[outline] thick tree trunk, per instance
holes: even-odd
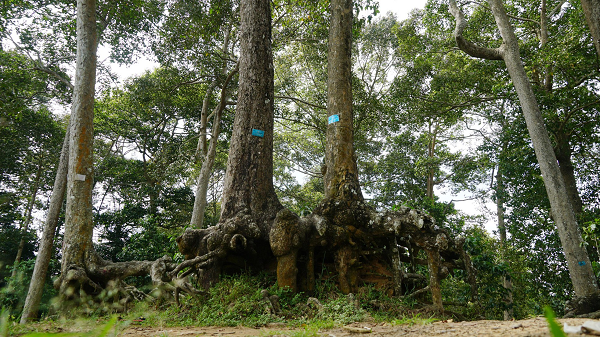
[[[270,1],[266,0],[253,1],[243,0],[240,4],[240,33],[239,88],[237,106],[224,184],[222,203],[221,220],[231,218],[242,212],[250,212],[263,231],[262,236],[268,240],[268,231],[264,230],[264,224],[272,222],[278,212],[282,207],[275,193],[273,185],[273,154],[274,88],[274,74],[271,44],[271,16]]]
[[[86,261],[93,250],[92,243],[93,226],[92,217],[93,159],[93,129],[94,99],[96,76],[96,61],[97,39],[95,14],[96,10],[96,0],[77,0],[77,46],[76,73],[71,114],[71,123],[69,149],[69,160],[67,186],[67,199],[65,221],[65,232],[63,244],[63,254],[60,283],[60,295],[64,299],[70,296],[71,289],[69,271],[81,268],[85,271]]]
[[[567,197],[567,191],[558,166],[556,157],[542,117],[531,85],[520,58],[518,42],[501,0],[488,0],[497,24],[504,42],[499,49],[489,49],[474,47],[466,43],[462,35],[462,31],[466,25],[462,12],[458,9],[456,2],[451,0],[451,11],[457,21],[455,35],[460,48],[472,56],[491,59],[503,59],[506,65],[520,101],[527,126],[544,180],[554,219],[556,223],[575,291],[576,297],[586,297],[598,294],[598,288],[596,278],[593,272],[587,252],[582,245],[583,241],[571,204]]]
[[[587,23],[593,38],[593,42],[597,52],[597,53],[600,58],[600,0],[581,0],[582,7],[584,12]]]
[[[353,130],[351,49],[352,45],[352,23],[353,11],[352,0],[332,0],[331,5],[331,19],[329,31],[328,50],[328,71],[327,96],[328,124],[326,138],[326,170],[324,178],[325,188],[325,199],[336,199],[348,201],[362,201],[363,198],[358,180],[358,172],[353,145]]]
[[[275,260],[273,250],[285,255],[289,254],[287,245],[283,251],[271,248],[270,241],[273,227],[279,212],[283,208],[278,199],[273,186],[273,167],[274,77],[271,43],[271,9],[269,0],[241,0],[240,5],[240,45],[238,98],[221,203],[221,217],[218,225],[205,229],[188,230],[177,239],[180,252],[188,259],[170,274],[175,275],[185,268],[194,266],[198,270],[199,282],[203,287],[209,287],[215,282],[221,272],[228,270],[252,267],[261,268]],[[283,282],[280,286],[288,285]]]
[[[46,218],[41,241],[28,291],[20,321],[23,324],[36,317],[43,293],[43,289],[46,278],[48,268],[52,255],[53,242],[61,209],[62,209],[67,182],[68,160],[70,133],[70,123],[67,128],[63,143],[53,188],[48,212]]]
[[[43,166],[42,162],[44,158],[39,158],[38,164],[38,168],[36,172],[34,185],[31,194],[30,199],[27,206],[26,213],[26,217],[21,227],[21,237],[16,256],[13,266],[11,277],[12,279],[16,278],[18,266],[21,261],[22,255],[25,245],[25,240],[26,234],[29,229],[29,226],[32,220],[32,213],[35,202],[39,188]]]

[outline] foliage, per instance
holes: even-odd
[[[20,229],[10,224],[1,223],[0,226],[0,237],[3,237],[0,241],[0,289],[7,285],[7,282],[14,266],[14,263],[19,245],[22,237],[22,233]],[[27,261],[32,262],[35,256],[34,254],[37,244],[37,235],[33,232],[29,231],[25,233],[25,245],[22,257],[22,261]]]
[[[550,333],[553,337],[566,337],[566,335],[562,329],[562,328],[557,322],[555,319],[555,315],[551,308],[549,306],[545,306],[547,307],[544,307],[545,315],[546,319],[548,322]]]
[[[6,277],[6,281],[0,289],[0,307],[4,309],[7,314],[14,317],[20,317],[33,271],[35,259],[27,259],[19,264],[16,278]],[[52,260],[49,267],[47,279],[43,291],[43,295],[39,311],[41,315],[46,315],[50,311],[52,299],[56,296],[57,292],[53,287],[51,277],[57,273],[60,268],[58,260]]]

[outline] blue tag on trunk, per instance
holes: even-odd
[[[328,124],[333,124],[331,123],[339,122],[339,115],[335,114],[337,115],[332,115],[328,117]]]
[[[252,129],[252,134],[253,136],[262,137],[260,138],[264,137],[264,131],[256,129]]]

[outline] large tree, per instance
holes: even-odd
[[[552,209],[553,217],[556,224],[568,265],[576,296],[581,298],[598,297],[598,285],[590,263],[573,210],[572,206],[567,195],[567,190],[558,165],[557,160],[532,87],[521,60],[518,41],[503,4],[500,0],[488,0],[503,40],[502,46],[494,49],[480,47],[467,40],[463,36],[463,32],[466,26],[466,20],[462,12],[458,7],[455,1],[451,1],[450,11],[456,19],[455,37],[459,47],[471,56],[493,60],[504,60],[519,99],[540,167]]]
[[[188,230],[178,241],[181,251],[189,258],[196,257],[199,268],[204,269],[201,275],[203,286],[208,286],[216,280],[223,268],[244,268],[230,257],[241,254],[257,254],[257,250],[268,255],[261,258],[251,259],[258,265],[268,261],[271,254],[268,247],[270,229],[277,214],[282,208],[273,186],[273,109],[274,105],[273,68],[273,57],[271,45],[271,15],[270,0],[255,1],[243,0],[240,4],[240,32],[239,85],[236,112],[224,184],[219,224],[204,230]]]
[[[329,33],[328,63],[328,117],[325,177],[325,198],[309,216],[301,217],[281,206],[274,192],[272,180],[272,94],[273,90],[268,23],[270,17],[267,3],[250,5],[251,1],[241,1],[242,28],[238,108],[233,133],[223,195],[221,219],[219,225],[203,230],[187,230],[178,240],[180,250],[188,259],[173,271],[178,272],[187,266],[196,266],[205,285],[210,284],[222,270],[252,265],[265,268],[276,257],[278,286],[313,292],[315,281],[315,270],[326,265],[335,267],[340,290],[345,293],[356,292],[361,281],[392,284],[397,294],[402,293],[403,283],[412,277],[423,278],[407,274],[402,265],[398,245],[415,247],[411,252],[413,260],[420,249],[427,251],[428,259],[420,262],[429,265],[430,285],[436,309],[443,310],[439,280],[446,275],[447,268],[459,267],[471,271],[469,259],[462,250],[462,243],[452,240],[447,231],[437,228],[431,217],[418,211],[403,207],[397,212],[378,212],[365,204],[359,185],[353,134],[351,53],[353,2],[349,0],[336,0],[331,3],[331,21]],[[262,254],[260,259],[252,258],[257,254]],[[373,275],[383,271],[381,276]]]
[[[65,216],[65,236],[63,244],[63,256],[61,272],[60,291],[62,296],[69,297],[73,289],[69,289],[75,273],[84,271],[91,252],[93,252],[92,241],[93,227],[92,212],[93,166],[93,123],[97,57],[96,0],[79,0],[77,4],[77,59],[70,128],[66,215]]]
[[[153,261],[138,261],[118,262],[106,261],[95,251],[92,241],[93,228],[92,207],[93,167],[93,143],[94,87],[96,72],[96,50],[97,46],[96,23],[96,5],[94,0],[79,0],[78,4],[77,29],[77,63],[72,110],[69,149],[69,158],[67,188],[67,203],[65,219],[65,232],[62,253],[61,276],[56,283],[62,302],[82,300],[82,295],[95,297],[99,295],[109,287],[118,293],[113,299],[128,301],[132,299],[131,293],[126,291],[122,279],[132,276],[150,275],[154,285],[162,290],[174,290],[187,283],[181,281],[175,287],[167,283],[170,279],[164,274],[175,267],[167,256]],[[193,291],[185,285],[186,290]]]

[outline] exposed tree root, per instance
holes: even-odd
[[[153,301],[174,298],[179,305],[179,294],[183,292],[194,296],[202,292],[193,287],[185,275],[174,277],[169,273],[177,267],[170,257],[165,256],[154,261],[141,261],[115,262],[107,261],[99,257],[96,252],[90,251],[85,267],[74,265],[69,266],[66,274],[62,275],[55,283],[55,287],[59,289],[61,297],[61,304],[67,309],[74,303],[79,303],[85,301],[92,303],[102,302],[103,306],[113,311],[123,311],[131,301]],[[150,275],[153,287],[149,294],[139,291],[136,287],[126,284],[123,280],[128,277]]]
[[[405,289],[413,289],[416,282],[424,283],[426,278],[421,275],[407,272],[406,264],[427,264],[429,269],[429,280],[427,288],[432,292],[435,307],[442,311],[440,281],[455,269],[465,269],[468,283],[472,284],[472,296],[476,297],[475,274],[469,257],[463,250],[464,240],[454,240],[447,231],[435,225],[432,217],[419,211],[405,207],[397,211],[377,212],[360,201],[345,203],[333,200],[325,200],[310,216],[299,217],[288,209],[281,209],[271,224],[256,224],[249,212],[243,212],[211,228],[186,230],[177,240],[181,252],[187,258],[169,274],[173,276],[188,268],[198,273],[202,282],[207,288],[224,269],[253,267],[276,270],[278,285],[295,291],[314,292],[315,267],[325,262],[336,266],[338,287],[344,293],[355,293],[363,282],[374,283],[382,289],[397,295],[402,295]],[[415,257],[421,249],[427,253],[427,259]]]
[[[564,317],[567,318],[579,317],[582,318],[596,318],[600,317],[600,292],[587,296],[583,297],[575,297],[567,302],[565,305],[565,313]]]

